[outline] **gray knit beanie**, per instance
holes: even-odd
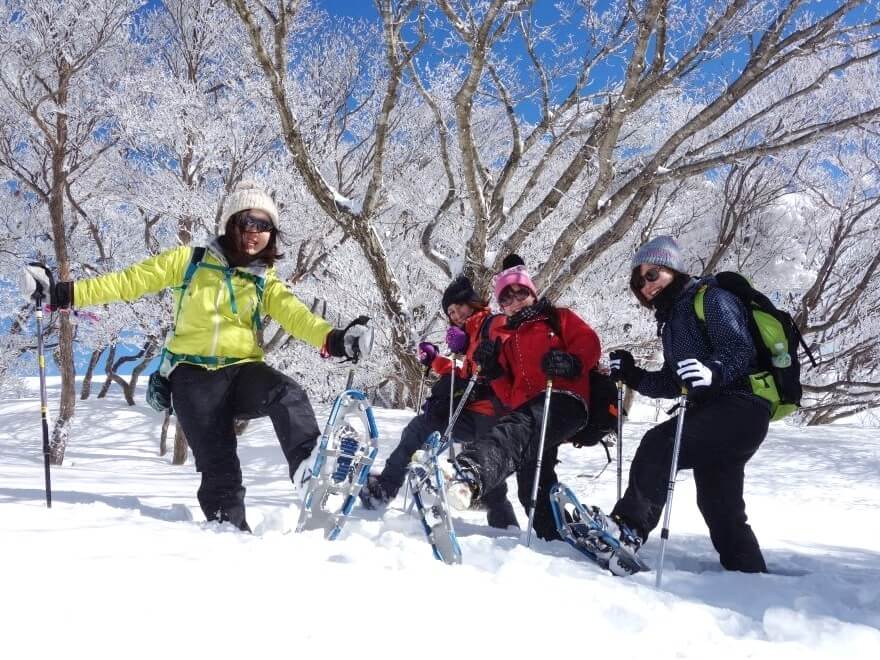
[[[244,210],[254,209],[263,211],[268,214],[274,227],[278,230],[278,210],[270,195],[253,180],[246,180],[238,183],[224,203],[219,230],[219,235],[224,235],[227,223],[230,217]]]
[[[686,271],[681,249],[671,236],[658,236],[643,244],[634,255],[631,264],[631,269],[635,269],[644,264],[649,264],[666,267],[672,270],[682,273]]]

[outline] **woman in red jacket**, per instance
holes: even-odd
[[[594,330],[569,309],[555,307],[545,298],[538,299],[535,287],[524,266],[517,265],[500,272],[494,280],[495,295],[506,317],[502,335],[480,343],[473,355],[483,376],[490,381],[496,394],[513,411],[501,418],[488,435],[469,446],[458,455],[458,475],[449,488],[449,502],[458,509],[468,508],[486,492],[490,492],[512,474],[516,473],[519,499],[528,512],[535,470],[547,380],[552,379],[553,387],[534,521],[535,534],[546,540],[559,539],[549,501],[550,488],[557,482],[555,466],[558,447],[587,425],[588,417],[589,387],[588,371],[597,365],[600,355],[600,342]]]
[[[439,355],[439,346],[423,341],[419,346],[419,360],[428,368],[443,376],[435,385],[421,413],[412,419],[402,432],[400,441],[387,460],[380,475],[370,475],[366,485],[360,492],[361,501],[367,509],[382,508],[395,497],[405,480],[408,465],[414,452],[422,448],[425,441],[433,431],[444,432],[449,422],[450,374],[453,368],[452,359]],[[492,338],[499,337],[498,328],[504,324],[503,316],[491,314],[487,303],[479,297],[467,277],[459,276],[449,285],[443,295],[442,308],[451,322],[447,334],[447,344],[452,352],[463,356],[462,366],[455,366],[455,406],[476,368],[472,357],[482,335]],[[453,435],[457,442],[469,443],[486,434],[497,421],[499,413],[504,412],[487,382],[480,378],[472,390],[468,403],[457,420]],[[487,509],[488,525],[502,529],[518,525],[513,508],[507,497],[507,483],[501,483],[482,498],[482,505]]]

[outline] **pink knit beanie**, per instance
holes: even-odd
[[[537,299],[537,290],[528,273],[525,266],[518,265],[502,271],[493,278],[494,294],[497,302],[503,292],[508,286],[515,285],[521,286],[530,290]]]

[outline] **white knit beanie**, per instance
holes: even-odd
[[[261,188],[255,181],[246,180],[238,183],[226,200],[224,204],[219,231],[219,235],[223,235],[230,217],[241,211],[251,209],[261,210],[268,214],[274,227],[278,230],[278,210],[270,195]]]

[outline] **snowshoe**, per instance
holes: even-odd
[[[551,505],[558,532],[563,540],[603,568],[607,569],[617,576],[628,575],[651,569],[634,553],[638,548],[638,542],[626,543],[613,532],[618,531],[617,525],[609,519],[596,507],[588,509],[582,505],[572,491],[560,482],[551,488],[550,499]]]
[[[338,537],[358,498],[358,494],[368,478],[370,469],[378,452],[378,432],[372,410],[366,400],[366,395],[358,390],[345,390],[334,402],[315,457],[296,531],[323,529],[326,540],[333,540]]]
[[[438,447],[440,440],[440,433],[434,432],[429,436],[424,449],[414,455],[414,460],[409,464],[407,477],[414,501],[419,513],[423,528],[427,538],[432,547],[435,558],[448,564],[461,564],[462,554],[449,512],[449,508],[446,499],[445,479],[438,460]]]

